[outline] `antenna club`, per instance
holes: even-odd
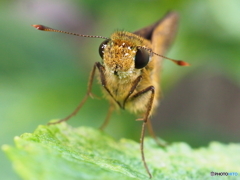
[[[41,30],[43,31],[47,28],[45,26],[41,25],[31,25],[38,30]]]
[[[178,62],[177,60],[177,64],[180,66],[190,66],[190,64],[184,61],[179,60]]]

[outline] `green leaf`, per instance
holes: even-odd
[[[148,179],[148,176],[144,168],[141,160],[139,143],[126,139],[122,139],[118,142],[103,132],[99,130],[87,127],[74,128],[64,123],[54,125],[41,125],[36,129],[34,133],[26,133],[14,139],[16,146],[3,145],[3,149],[12,162],[15,169],[20,176],[24,179],[38,179],[51,180],[55,179],[60,180],[72,179],[107,180],[119,179],[123,180],[132,179]],[[240,173],[240,144],[234,144],[225,145],[217,142],[211,142],[208,148],[203,147],[198,149],[192,149],[187,143],[174,143],[164,148],[160,147],[155,144],[154,140],[150,138],[145,138],[145,154],[148,165],[153,175],[153,179],[213,179],[210,175],[210,171],[219,172],[235,172]],[[237,179],[237,176],[229,176],[230,179]]]

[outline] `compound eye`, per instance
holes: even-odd
[[[137,49],[137,51],[135,57],[135,67],[136,69],[140,69],[144,67],[148,64],[150,57],[149,52],[147,50],[143,49],[139,49],[141,48]]]
[[[99,49],[99,54],[101,58],[103,58],[104,50],[106,46],[110,40],[111,39],[108,39],[104,41],[100,44]]]

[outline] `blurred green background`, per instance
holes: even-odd
[[[232,142],[239,142],[240,132],[240,85],[240,0],[234,0],[199,0],[191,1],[181,0],[177,1],[169,0],[125,0],[119,1],[107,0],[103,1],[83,0],[71,0],[67,1],[59,0],[37,0],[7,1],[1,0],[0,5],[0,93],[0,144],[13,144],[13,137],[26,132],[32,132],[39,124],[46,124],[50,119],[62,118],[69,114],[77,105],[86,92],[88,77],[94,62],[99,61],[98,47],[102,40],[76,37],[57,33],[39,32],[29,25],[34,24],[42,24],[59,29],[83,34],[109,36],[115,30],[135,31],[156,21],[171,9],[177,11],[181,17],[178,35],[172,47],[167,56],[172,58],[181,59],[191,63],[190,67],[179,67],[165,60],[162,75],[163,98],[157,114],[152,118],[156,134],[169,142],[180,141],[185,141],[194,147],[205,146],[211,141]],[[117,139],[124,137],[139,141],[141,123],[135,121],[136,116],[121,111],[114,114],[105,131]],[[77,116],[71,119],[69,123],[74,126],[83,126],[99,127],[104,120],[108,107],[107,100],[89,99]],[[12,170],[11,165],[4,154],[0,151],[0,177],[7,179],[19,179]],[[95,83],[93,92],[101,97],[99,86]]]

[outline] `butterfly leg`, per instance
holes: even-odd
[[[152,125],[150,118],[147,123],[147,125],[149,133],[158,145],[163,147],[167,145],[167,143],[163,141],[159,140],[154,131]]]
[[[141,133],[140,140],[140,147],[142,160],[144,164],[144,166],[150,178],[152,178],[152,176],[150,172],[145,159],[144,150],[144,139],[145,129],[149,119],[150,114],[152,110],[152,108],[154,97],[155,92],[154,87],[155,86],[150,86],[146,88],[133,95],[129,100],[134,100],[142,95],[144,95],[146,93],[151,92],[147,106],[147,109],[145,115],[142,119],[137,119],[143,121]]]
[[[51,125],[52,124],[57,124],[68,120],[72,117],[75,116],[84,104],[88,98],[88,97],[93,95],[91,93],[92,85],[94,78],[95,73],[98,62],[95,63],[90,75],[87,88],[87,92],[83,99],[82,100],[76,108],[71,114],[64,118],[59,120],[59,121],[49,123],[47,123]]]
[[[103,123],[100,127],[99,129],[102,130],[104,130],[105,126],[106,127],[110,120],[110,118],[114,109],[114,105],[112,104],[110,104],[107,115]]]

